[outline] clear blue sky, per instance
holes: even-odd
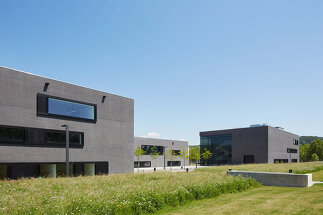
[[[199,144],[199,131],[243,127],[258,123],[267,123],[274,126],[280,126],[299,135],[314,135],[323,136],[323,0],[318,0],[234,1],[179,0],[79,1],[25,1],[1,0],[0,5],[0,65],[128,97],[135,99],[135,136],[146,135],[151,132],[160,134],[160,137],[189,140],[190,144]]]

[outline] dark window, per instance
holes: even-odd
[[[181,166],[181,161],[168,161],[167,164],[167,166]]]
[[[149,155],[153,153],[154,152],[159,153],[157,154],[162,155],[163,153],[163,146],[159,146],[147,145],[143,145],[142,144],[141,149],[145,151],[145,155]]]
[[[109,172],[109,166],[108,162],[97,162],[99,163],[95,163],[95,174],[97,175],[108,174]]]
[[[143,167],[151,167],[151,161],[138,161],[140,162],[136,161],[134,163],[134,167],[136,168],[140,167],[138,168]]]
[[[177,156],[181,154],[181,151],[179,150],[172,150],[172,155]]]
[[[96,105],[75,101],[70,100],[46,95],[42,94],[37,94],[37,112],[38,116],[50,117],[55,118],[59,118],[75,120],[79,121],[96,122]]]
[[[34,177],[38,177],[40,172],[40,165],[38,164],[25,164],[19,163],[21,164],[9,164],[8,167],[8,178],[14,179],[18,179],[23,177],[27,178]]]
[[[297,163],[297,159],[292,159],[293,164],[294,163]]]
[[[74,163],[73,166],[73,175],[76,176],[84,175],[84,163]]]
[[[295,139],[294,138],[293,143],[294,145],[298,145],[299,143],[299,141]]]
[[[65,145],[66,143],[66,135],[65,131],[53,131],[47,130],[45,136],[47,145],[48,144],[54,144]],[[77,132],[69,132],[69,138],[71,147],[72,146],[83,146],[83,133]]]
[[[35,128],[17,127],[0,125],[0,144],[6,145],[19,146],[25,146],[58,147],[65,147],[66,141],[65,131],[61,130],[50,130]],[[69,135],[70,141],[70,148],[82,148],[84,145],[84,133],[80,132],[70,131]]]
[[[3,143],[15,143],[24,142],[25,138],[25,130],[24,128],[12,127],[0,127],[0,142]]]
[[[232,161],[232,134],[219,134],[221,135],[205,136],[201,136],[200,139],[200,148],[203,153],[205,149],[209,150],[212,154],[211,158],[207,160],[201,159],[201,165],[213,165],[230,164]]]
[[[297,153],[297,149],[287,148],[287,153]]]
[[[288,163],[288,159],[274,159],[274,163]]]
[[[255,163],[255,156],[253,155],[244,155],[244,163],[246,164],[251,163]]]

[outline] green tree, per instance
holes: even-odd
[[[310,144],[306,144],[304,145],[300,145],[299,148],[300,161],[303,162],[309,161],[310,159],[309,157],[310,153],[309,155],[310,151]]]
[[[309,161],[313,161],[313,159],[312,155],[315,154],[316,154],[315,158],[318,157],[318,160],[323,160],[323,141],[319,139],[312,141],[311,144],[308,144],[300,145],[299,151],[300,149],[300,160],[303,162]]]
[[[319,160],[319,156],[315,153],[314,152],[311,156],[311,161],[318,161]]]
[[[208,149],[204,148],[204,152],[201,154],[201,158],[206,161],[206,167],[207,165],[208,158],[209,160],[212,156],[212,154]]]
[[[150,156],[151,158],[154,162],[154,166],[156,169],[156,159],[158,158],[159,154],[157,150],[157,147],[155,146],[153,146],[151,150]]]
[[[188,158],[189,160],[189,156],[187,148],[186,150],[182,145],[181,147],[181,151],[179,157],[183,159],[184,163],[184,170],[185,168],[185,163]]]
[[[135,150],[134,153],[135,157],[136,156],[138,163],[138,173],[139,171],[139,161],[142,156],[146,153],[144,150],[143,151],[139,145]]]
[[[198,147],[191,147],[189,152],[189,156],[190,162],[197,164],[196,165],[196,169],[197,167],[197,165],[200,160],[200,148]]]
[[[174,161],[177,157],[178,155],[174,153],[172,148],[171,148],[165,152],[165,157],[166,155],[167,160],[172,161]],[[170,165],[170,170],[172,170],[172,165]]]
[[[315,153],[319,158],[319,160],[323,160],[323,141],[319,139],[315,140],[310,144],[310,153],[311,155]]]

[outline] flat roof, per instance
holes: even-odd
[[[204,134],[205,136],[205,133],[220,132],[229,132],[238,130],[251,129],[268,128],[278,129],[279,130],[287,133],[294,134],[285,130],[281,129],[281,127],[275,127],[267,125],[265,126],[249,127],[238,128],[228,129],[215,130],[203,131],[200,132],[200,136]]]
[[[15,72],[18,72],[30,75],[51,80],[64,83],[75,86],[84,88],[92,90],[97,92],[104,93],[119,97],[131,100],[135,100],[134,99],[118,95],[110,93],[103,91],[97,90],[92,88],[86,87],[79,85],[71,83],[68,82],[55,79],[46,77],[44,76],[39,75],[27,72],[15,69],[3,66],[0,65],[0,68],[11,70]]]

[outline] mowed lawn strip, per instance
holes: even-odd
[[[265,186],[242,192],[233,194],[227,194],[214,198],[192,202],[192,203],[175,208],[167,208],[158,212],[157,214],[176,215],[189,214],[187,215],[194,214],[307,214],[323,214],[323,184],[317,184],[311,187],[307,188],[277,187],[273,186]],[[323,171],[321,171],[312,173],[316,181],[323,181]]]

